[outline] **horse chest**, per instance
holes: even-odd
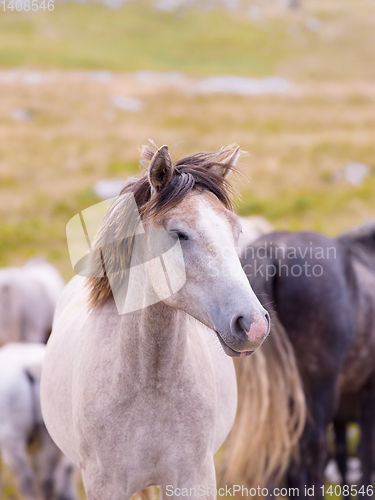
[[[212,447],[217,409],[217,401],[215,379],[209,360],[200,356],[186,359],[179,365],[160,367],[158,372],[147,372],[147,367],[138,366],[138,370],[131,364],[125,369],[113,363],[110,370],[103,360],[103,367],[107,366],[106,370],[98,370],[96,380],[89,376],[91,370],[83,374],[80,384],[80,404],[76,413],[81,437],[81,455],[85,456],[84,461],[92,459],[93,455],[100,456],[105,462],[108,449],[117,456],[116,462],[125,468],[139,461],[142,467],[149,467],[154,470],[165,467],[168,457],[174,457],[176,453],[182,453],[183,443],[189,443],[187,448],[192,449],[199,455],[200,449],[203,455],[208,448]]]

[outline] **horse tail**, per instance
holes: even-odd
[[[286,470],[291,458],[298,459],[298,443],[305,426],[306,414],[306,403],[302,384],[293,348],[283,327],[276,314],[271,311],[271,331],[261,348],[249,357],[235,361],[238,389],[238,407],[235,421],[225,446],[220,484],[242,485],[248,488],[266,487],[268,485],[277,484]],[[262,302],[273,301],[273,280],[258,279],[252,285]]]
[[[2,283],[0,286],[0,346],[10,342],[18,342],[21,338],[21,312],[17,293],[13,286],[7,283]]]

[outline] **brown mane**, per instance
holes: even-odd
[[[90,290],[89,297],[89,309],[104,303],[112,296],[112,290],[107,276],[113,269],[126,269],[126,263],[130,262],[134,232],[139,219],[138,213],[127,210],[125,194],[133,194],[141,219],[156,218],[177,206],[193,189],[206,190],[214,194],[227,209],[234,210],[231,198],[234,192],[233,188],[225,177],[230,171],[239,172],[234,166],[225,163],[235,151],[235,146],[231,145],[216,152],[204,152],[183,158],[174,163],[174,174],[170,183],[163,189],[158,192],[153,193],[147,172],[140,178],[131,178],[121,192],[119,197],[109,209],[98,232],[93,247],[90,264],[90,276],[87,283]],[[147,169],[155,153],[147,146],[143,146],[141,153],[141,164]],[[110,241],[111,243],[111,257],[105,259],[106,267],[104,263],[102,249]],[[123,216],[129,211],[131,215]]]

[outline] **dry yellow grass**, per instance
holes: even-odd
[[[175,158],[195,151],[216,149],[233,142],[237,142],[251,154],[242,160],[242,168],[250,181],[237,184],[242,196],[239,206],[240,213],[260,213],[270,218],[276,226],[295,229],[310,228],[333,234],[375,216],[375,208],[372,196],[375,184],[374,172],[359,189],[333,180],[336,172],[348,161],[362,161],[375,168],[375,86],[367,82],[299,83],[286,95],[245,97],[235,96],[200,95],[150,84],[139,85],[132,74],[116,74],[107,84],[94,81],[87,72],[57,72],[45,73],[46,83],[38,85],[26,85],[21,81],[1,86],[0,118],[0,180],[2,188],[0,211],[2,238],[0,245],[1,264],[17,263],[37,252],[43,253],[57,264],[68,279],[71,275],[65,239],[65,222],[79,210],[95,202],[96,198],[90,191],[95,181],[104,177],[124,177],[138,170],[138,148],[150,137],[158,144],[169,143]],[[111,102],[112,97],[121,94],[139,97],[144,101],[144,107],[139,113],[115,110]],[[12,120],[8,114],[15,108],[25,108],[33,113],[32,121],[23,123]]]

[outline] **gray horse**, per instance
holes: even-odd
[[[163,298],[150,306],[120,315],[108,280],[119,272],[117,266],[130,259],[127,244],[137,238],[123,238],[126,197],[120,196],[107,213],[92,247],[94,273],[89,280],[77,275],[67,286],[59,302],[43,368],[41,390],[42,409],[47,428],[60,449],[81,468],[88,500],[125,500],[149,485],[160,485],[162,498],[178,496],[216,498],[216,482],[213,456],[228,435],[235,417],[237,396],[235,374],[231,357],[246,356],[259,347],[268,334],[269,318],[250,287],[236,253],[236,246],[241,228],[230,201],[227,174],[234,170],[240,150],[229,147],[214,153],[203,153],[184,158],[173,164],[166,145],[154,153],[148,148],[143,148],[143,157],[149,161],[148,174],[129,183],[123,193],[131,193],[136,201],[146,235],[154,231],[166,231],[181,245],[187,282],[175,293],[165,296],[159,274],[155,272],[157,259],[148,262],[147,277],[155,293]],[[169,269],[169,288],[180,271],[173,268],[173,262],[165,257],[163,266]],[[108,245],[108,232],[127,242]],[[139,298],[147,305],[146,289],[143,298],[138,289]],[[99,278],[96,266],[103,266],[103,274]]]
[[[75,500],[76,496],[72,477],[73,469],[72,463],[63,456],[50,437],[43,423],[40,406],[40,379],[43,360],[46,348],[44,344],[34,343],[12,343],[0,348],[0,451],[3,462],[13,474],[20,492],[26,500],[35,500],[41,496],[45,500]],[[29,465],[28,454],[32,456],[32,466]]]
[[[0,345],[12,342],[46,342],[51,330],[54,311],[58,298],[64,286],[63,279],[53,266],[40,257],[31,260],[21,267],[12,267],[0,269]]]

